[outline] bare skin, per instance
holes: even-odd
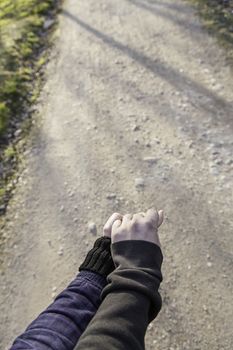
[[[163,222],[163,210],[157,211],[154,209],[149,209],[146,213],[140,212],[135,214],[131,214],[121,215],[117,213],[113,214],[109,219],[107,223],[107,228],[110,222],[112,224],[111,237],[113,243],[126,240],[142,240],[150,242],[155,244],[161,247],[161,246],[158,234],[158,229]],[[105,228],[106,231],[106,225]]]

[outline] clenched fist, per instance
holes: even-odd
[[[110,236],[111,236],[112,243],[128,240],[142,240],[150,242],[160,246],[160,242],[158,234],[158,229],[161,225],[163,221],[163,211],[158,211],[153,209],[149,209],[146,213],[129,214],[123,215],[116,213],[111,216],[104,227],[104,234]]]

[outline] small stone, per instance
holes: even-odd
[[[135,184],[136,188],[143,188],[145,186],[145,182],[143,178],[136,178],[135,180]]]
[[[60,208],[60,212],[63,212],[64,211],[64,207],[63,204]]]
[[[59,256],[63,256],[64,252],[64,251],[63,247],[60,247],[58,253]]]
[[[56,292],[57,291],[57,287],[55,285],[52,289],[53,292]]]
[[[143,122],[147,122],[149,119],[149,117],[147,116],[145,116],[142,118]]]
[[[215,159],[214,162],[216,165],[222,165],[223,163],[223,161],[222,160],[218,158],[219,159]]]
[[[140,129],[139,125],[135,125],[132,127],[132,131],[139,131]]]
[[[154,157],[145,157],[143,160],[148,163],[151,164],[156,164],[158,161],[159,160]]]
[[[73,220],[74,223],[77,223],[78,222],[78,218],[76,216]]]
[[[6,210],[6,204],[4,204],[0,206],[0,215],[3,214],[5,214]]]
[[[56,296],[56,292],[52,292],[51,296],[53,300]]]
[[[153,324],[151,322],[148,327],[149,332],[153,327]]]
[[[110,200],[115,199],[116,199],[116,194],[114,193],[110,193],[112,194],[109,194],[105,197]]]
[[[207,264],[208,267],[212,267],[212,262],[208,261]]]
[[[14,136],[17,137],[23,132],[21,131],[23,130],[19,129],[14,132]]]
[[[48,19],[46,20],[45,21],[43,27],[46,31],[47,30],[50,29],[55,22],[55,20],[53,19]]]
[[[226,165],[232,165],[233,163],[233,159],[229,159],[226,161]]]
[[[203,305],[203,310],[206,312],[208,310],[206,305]]]
[[[98,234],[97,233],[97,229],[96,224],[92,222],[93,223],[89,223],[88,226],[88,228],[91,234],[92,233],[94,235]]]

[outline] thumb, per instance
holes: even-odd
[[[164,214],[163,210],[159,210],[158,213],[159,217],[158,222],[158,228],[162,225],[164,218]]]

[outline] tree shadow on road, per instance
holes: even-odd
[[[192,38],[197,39],[195,40],[200,40],[201,28],[201,26],[200,26],[189,19],[189,21],[187,21],[183,19],[179,19],[176,14],[171,14],[166,10],[168,9],[175,10],[167,4],[167,6],[163,6],[165,10],[162,10],[154,6],[151,6],[150,4],[158,6],[157,2],[150,2],[146,2],[138,0],[125,0],[134,6],[144,10],[154,15],[162,17],[169,20],[179,26],[183,27],[184,29],[192,34]],[[180,12],[181,8],[177,9],[179,8],[175,9]],[[198,34],[200,35],[195,35]]]
[[[226,101],[224,98],[217,95],[196,81],[179,72],[164,62],[162,62],[157,58],[153,59],[121,42],[102,32],[75,16],[66,10],[63,10],[63,15],[71,19],[88,32],[92,34],[110,47],[116,49],[138,63],[156,76],[161,78],[188,97],[193,105],[204,110],[213,115],[215,119],[219,118],[218,122],[231,123],[231,127],[233,128],[232,117],[232,104]],[[220,117],[217,115],[220,110],[222,112]]]

